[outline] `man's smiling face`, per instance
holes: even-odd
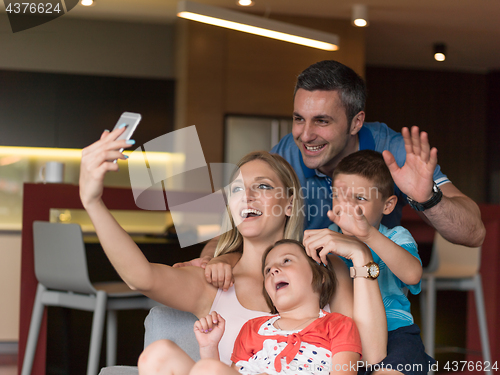
[[[346,149],[351,136],[356,134],[357,130],[352,134],[348,123],[345,109],[341,103],[338,91],[309,91],[302,89],[298,89],[295,96],[294,103],[293,126],[292,133],[295,141],[301,152],[305,165],[311,169],[318,169],[323,173],[330,175],[337,164],[348,153]]]

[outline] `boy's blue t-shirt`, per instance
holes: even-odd
[[[415,295],[421,292],[421,281],[414,285],[408,285],[404,283],[397,277],[392,272],[378,255],[370,248],[374,261],[379,265],[380,271],[378,281],[386,313],[388,328],[388,332],[401,327],[408,326],[414,323],[410,308],[410,303],[407,297],[404,289],[406,288]],[[379,231],[388,238],[417,258],[421,264],[421,261],[418,252],[416,243],[409,231],[400,226],[390,229],[380,223]],[[340,233],[342,232],[336,224],[331,224],[329,229]],[[348,267],[352,267],[352,261],[341,257]]]

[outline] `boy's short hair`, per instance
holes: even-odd
[[[336,274],[330,261],[326,267],[315,262],[312,258],[308,256],[304,246],[301,242],[291,239],[283,239],[278,241],[266,249],[262,258],[262,274],[264,275],[265,262],[268,255],[273,249],[280,245],[287,244],[293,244],[301,248],[311,268],[313,276],[312,285],[314,291],[320,294],[320,308],[324,308],[329,303],[335,292],[337,283]],[[272,313],[278,313],[265,288],[265,282],[263,288],[263,293],[267,303],[270,308]]]
[[[344,157],[335,168],[332,178],[332,183],[339,174],[354,175],[361,176],[371,181],[383,198],[387,198],[394,194],[394,181],[381,153],[371,150],[361,150]]]

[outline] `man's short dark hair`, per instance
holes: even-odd
[[[298,77],[295,89],[294,96],[298,89],[303,89],[309,91],[323,90],[324,91],[338,91],[342,105],[346,112],[349,127],[354,117],[360,112],[364,110],[366,98],[366,88],[363,79],[355,72],[350,68],[334,60],[325,60],[316,63],[305,69]]]
[[[361,176],[371,181],[383,198],[387,198],[394,194],[394,183],[390,172],[385,162],[381,153],[371,150],[360,150],[362,151],[355,152],[343,158],[336,167],[332,177],[333,182],[339,174],[354,175]]]

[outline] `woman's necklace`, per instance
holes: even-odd
[[[314,320],[318,318],[315,317],[313,318],[311,318],[304,322],[303,322],[297,326],[292,329],[288,329],[285,331],[293,331],[297,330],[301,327]],[[274,322],[275,327],[279,329],[280,330],[284,331],[285,330],[281,328],[278,322],[278,321],[282,318],[278,319]]]

